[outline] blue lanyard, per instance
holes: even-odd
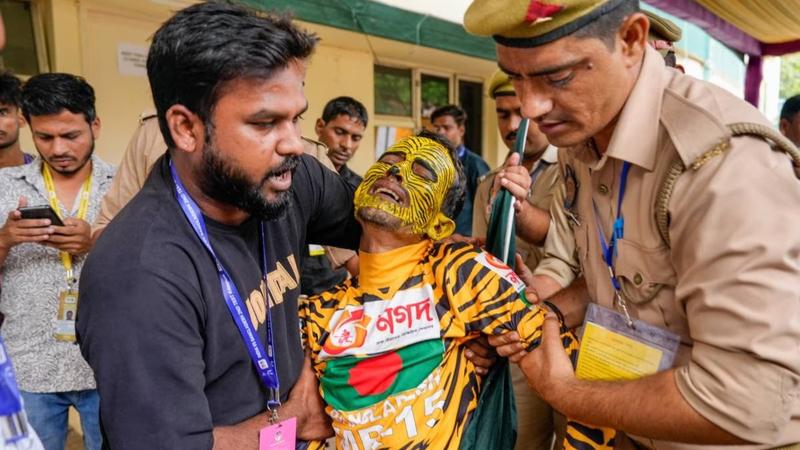
[[[271,312],[267,304],[267,352],[259,339],[257,331],[246,313],[246,308],[232,279],[212,248],[203,217],[199,207],[186,191],[171,161],[170,168],[176,191],[176,197],[182,210],[195,232],[214,260],[220,280],[223,297],[244,342],[248,350],[250,357],[261,380],[268,389],[269,393],[267,408],[273,412],[280,406],[279,381],[274,351]],[[259,222],[260,228],[262,274],[266,278],[266,247],[263,222]]]
[[[607,240],[601,224],[600,217],[596,204],[593,199],[593,205],[595,217],[596,227],[598,231],[598,235],[602,250],[602,256],[609,270],[612,285],[617,293],[622,289],[615,275],[613,266],[615,257],[617,253],[617,240],[623,238],[624,234],[624,220],[621,209],[622,204],[626,188],[627,179],[630,166],[630,162],[624,162],[620,177],[620,185],[618,197],[616,218],[613,225],[613,230],[611,239]]]
[[[23,153],[24,164],[26,165],[31,163],[34,159],[35,158],[31,155],[26,153]]]

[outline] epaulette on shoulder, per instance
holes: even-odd
[[[155,110],[147,110],[142,112],[139,116],[139,122],[142,123],[146,121],[147,120],[157,118],[157,114]]]
[[[665,243],[669,246],[669,202],[677,180],[687,169],[698,170],[710,160],[722,154],[729,146],[731,137],[742,136],[752,136],[760,138],[769,144],[774,150],[784,152],[790,157],[796,177],[800,178],[800,150],[788,139],[769,126],[759,123],[740,122],[727,125],[730,136],[727,140],[721,141],[703,153],[688,165],[682,160],[683,155],[672,162],[662,182],[661,188],[656,199],[655,210],[657,227]]]
[[[316,147],[320,147],[326,150],[327,150],[327,146],[323,143],[319,141],[309,138],[305,136],[301,136],[302,141],[303,140],[305,145],[310,145]]]

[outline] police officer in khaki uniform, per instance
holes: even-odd
[[[525,169],[525,178],[530,183],[524,187],[527,191],[517,215],[535,214],[534,220],[543,221],[546,227],[550,222],[549,211],[559,177],[557,161],[557,149],[549,144],[545,136],[532,124],[526,136],[526,144],[521,164]],[[528,386],[524,375],[517,365],[512,365],[511,371],[518,416],[517,450],[549,450],[552,444],[554,427],[553,412],[549,405],[538,396]],[[495,101],[500,134],[509,150],[513,148],[522,119],[520,112],[521,105],[506,74],[498,70],[489,82],[488,93]],[[504,165],[486,175],[476,190],[473,212],[473,236],[485,237],[488,227],[492,189],[496,175],[507,169]],[[516,250],[523,264],[531,270],[537,267],[543,256],[542,248],[518,237],[516,241]],[[572,267],[559,258],[550,265],[558,277],[561,287],[568,285],[575,277]]]
[[[657,330],[660,337],[677,337],[677,355],[672,363],[651,374],[626,380],[598,381],[577,378],[560,345],[556,321],[547,319],[543,345],[519,361],[531,387],[556,409],[575,420],[621,430],[614,444],[621,448],[691,449],[730,445],[756,449],[796,445],[800,439],[800,239],[797,229],[800,224],[800,186],[789,158],[760,137],[744,135],[739,122],[755,123],[752,133],[767,134],[769,124],[757,110],[721,89],[667,68],[658,52],[647,45],[649,22],[632,0],[475,0],[465,15],[465,28],[476,34],[494,36],[500,66],[512,79],[525,116],[534,119],[552,144],[568,149],[559,160],[565,184],[564,206],[570,216],[580,262],[586,281],[586,297],[607,311],[635,322],[632,331]],[[639,338],[634,346],[655,347]],[[505,355],[512,346],[504,345],[498,350]]]
[[[564,184],[560,179],[553,192],[554,197],[549,204],[557,207],[550,209],[550,220],[557,223],[553,227],[557,232],[547,234],[539,263],[535,266],[527,265],[533,269],[531,274],[521,273],[528,285],[528,299],[548,298],[562,288],[569,286],[573,278],[564,278],[564,267],[569,266],[575,274],[580,271],[572,230],[568,225],[570,218],[561,206],[564,200]],[[677,64],[673,44],[682,38],[682,30],[671,21],[648,11],[644,11],[651,23],[647,43],[661,54],[667,66],[683,71]],[[583,318],[573,313],[573,288],[558,293],[553,301],[560,304],[568,322],[574,317],[582,322]],[[506,187],[522,201],[527,192],[532,192],[528,184],[517,185],[510,177]],[[538,231],[531,230],[525,233],[526,226],[530,228],[542,228],[537,223],[517,220],[517,229],[523,232],[523,236],[535,236]],[[578,281],[579,286],[583,281],[582,276]],[[574,322],[568,324],[578,326]]]

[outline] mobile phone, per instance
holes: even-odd
[[[33,206],[18,208],[21,214],[23,219],[50,219],[52,225],[60,226],[64,226],[63,222],[50,205],[36,205],[38,206]]]

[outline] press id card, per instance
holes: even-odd
[[[296,438],[296,418],[292,417],[261,429],[259,441],[259,450],[294,450]]]
[[[312,256],[320,256],[325,255],[325,248],[322,246],[315,244],[309,244],[309,255]]]
[[[78,300],[78,291],[73,289],[69,289],[60,292],[59,297],[59,303],[57,312],[55,336],[56,340],[67,342],[75,342],[76,338],[75,331],[75,320],[77,312]]]
[[[640,378],[670,368],[674,361],[680,342],[678,335],[670,331],[633,319],[633,327],[629,326],[625,317],[617,312],[592,303],[588,307],[582,333],[576,367],[576,375],[579,379],[594,380],[630,380]]]

